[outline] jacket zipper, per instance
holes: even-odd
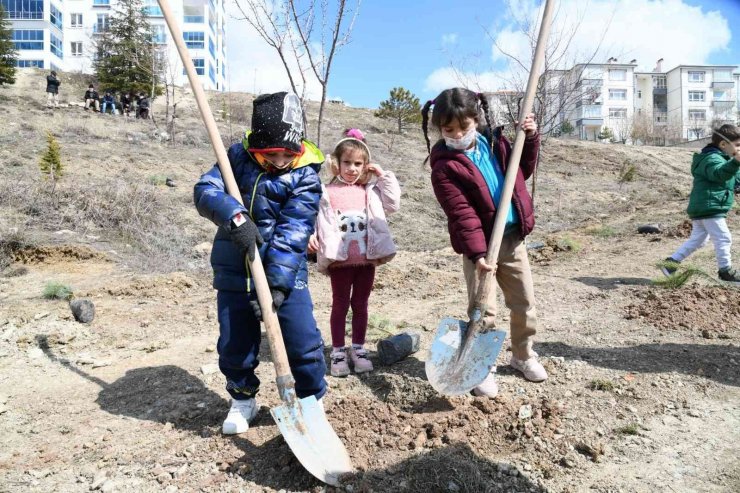
[[[251,220],[254,222],[253,213],[253,208],[257,187],[261,178],[265,172],[260,172],[257,178],[253,187],[252,194],[250,201],[250,205],[248,213]],[[246,264],[247,278],[247,293],[251,293],[251,273],[248,261]]]

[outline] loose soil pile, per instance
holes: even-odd
[[[639,302],[628,305],[626,309],[626,319],[642,318],[662,330],[688,330],[700,333],[703,337],[728,339],[737,337],[740,332],[740,290],[725,287],[692,285],[681,289],[671,290],[650,290]]]

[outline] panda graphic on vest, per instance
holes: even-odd
[[[365,209],[361,210],[354,209],[345,211],[337,210],[337,215],[339,223],[339,228],[342,238],[341,253],[344,257],[348,256],[350,246],[355,240],[358,244],[360,254],[365,255],[367,242],[367,214]]]

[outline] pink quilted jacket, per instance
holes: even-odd
[[[373,176],[365,186],[366,194],[367,222],[367,240],[366,257],[376,265],[382,264],[392,259],[396,252],[395,246],[387,223],[386,216],[399,210],[401,192],[399,184],[393,172],[385,170],[380,178]],[[342,236],[337,215],[331,206],[328,189],[324,186],[320,205],[316,228],[319,246],[318,255],[318,271],[324,274],[328,274],[328,268],[333,262],[347,260],[347,251],[342,249]]]

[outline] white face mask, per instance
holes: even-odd
[[[470,129],[459,139],[444,137],[445,142],[447,146],[452,149],[459,150],[465,150],[469,148],[475,140],[477,131],[475,125],[471,125]]]

